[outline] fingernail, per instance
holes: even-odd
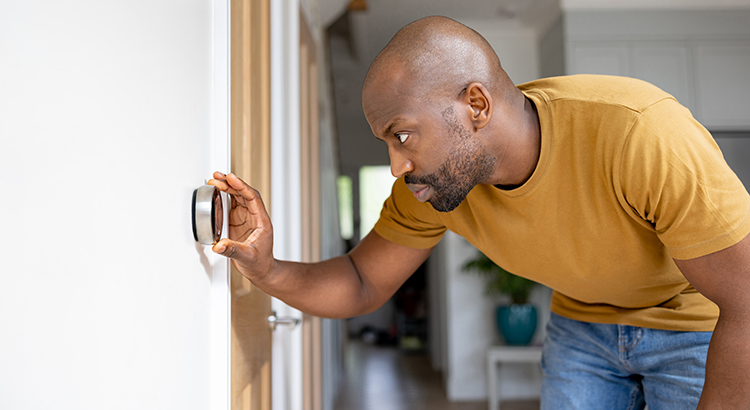
[[[226,249],[227,248],[223,245],[218,245],[216,248],[216,252],[219,253],[223,253]]]

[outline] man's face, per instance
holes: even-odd
[[[408,187],[421,202],[428,202],[437,210],[443,212],[451,211],[461,204],[473,187],[491,177],[496,160],[481,145],[462,122],[451,104],[446,102],[447,108],[438,109],[435,105],[402,92],[404,88],[384,86],[365,91],[363,102],[366,116],[376,137],[387,142],[393,175],[397,177],[404,176]]]
[[[453,210],[461,204],[473,187],[490,177],[496,160],[473,140],[469,132],[460,122],[452,108],[450,107],[441,113],[445,124],[447,138],[453,142],[447,156],[434,172],[425,174],[420,174],[413,172],[405,174],[405,181],[412,192],[427,189],[428,195],[424,199],[440,212],[448,212]]]

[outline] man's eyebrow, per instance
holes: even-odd
[[[392,131],[395,126],[395,121],[393,121],[389,123],[389,124],[386,128],[381,135],[385,136],[390,135]]]
[[[390,122],[381,134],[382,135],[380,136],[376,136],[376,138],[382,139],[381,138],[381,136],[383,137],[390,135],[392,132],[397,123],[401,120],[400,118],[396,118]]]

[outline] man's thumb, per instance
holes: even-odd
[[[235,259],[239,260],[246,259],[242,257],[245,256],[241,244],[232,240],[225,238],[216,243],[212,248],[213,252],[231,259]]]

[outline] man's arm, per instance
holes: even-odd
[[[304,312],[322,317],[341,318],[355,316],[371,312],[382,306],[426,259],[432,249],[415,249],[399,245],[386,240],[373,231],[367,236],[348,254],[317,263],[300,263],[275,260],[272,253],[273,241],[273,231],[271,222],[258,192],[233,175],[215,173],[214,178],[208,183],[232,195],[232,208],[229,219],[229,239],[223,239],[213,246],[214,252],[231,258],[235,267],[256,286],[267,293]]]
[[[702,410],[737,409],[750,409],[750,235],[732,247],[699,258],[687,260],[675,260],[677,265],[688,280],[696,289],[717,304],[720,309],[720,316],[709,347],[704,388],[698,409]]]

